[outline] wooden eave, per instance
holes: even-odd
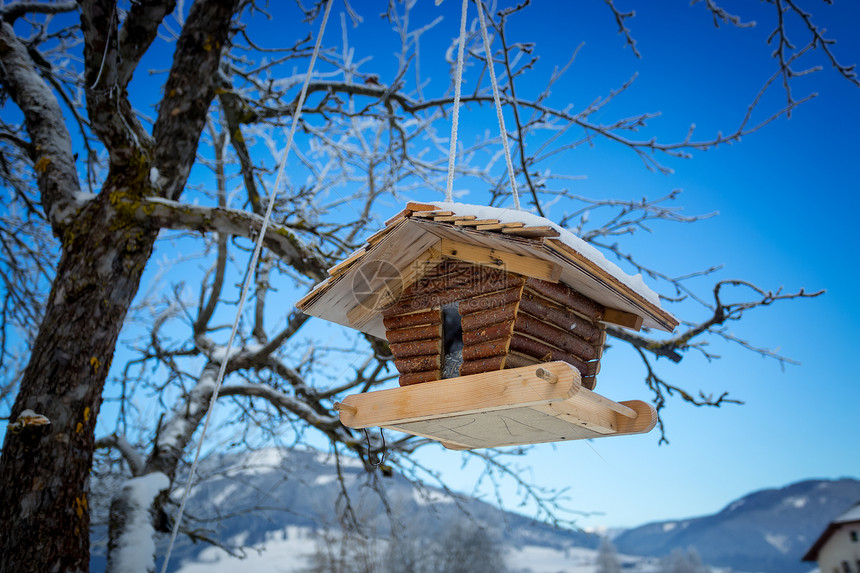
[[[829,523],[825,530],[817,539],[812,546],[801,559],[801,561],[810,562],[817,562],[820,551],[829,540],[833,534],[844,527],[847,527],[860,524],[860,520],[856,520],[854,521],[843,521],[845,522],[835,521]]]
[[[437,209],[432,205],[409,203],[406,209],[386,222],[386,226],[369,238],[367,244],[328,272],[331,276],[295,304],[305,313],[382,338],[386,336],[380,311],[421,276],[422,265],[429,266],[444,256],[458,258],[553,282],[562,282],[607,307],[606,321],[638,330],[642,326],[670,332],[678,325],[677,319],[589,259],[557,238],[559,233],[548,226],[532,227],[484,219],[477,225],[467,224],[476,220]]]

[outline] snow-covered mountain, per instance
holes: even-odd
[[[397,473],[384,477],[380,471],[368,475],[356,461],[310,450],[273,449],[219,456],[200,465],[203,478],[191,493],[183,529],[195,530],[201,539],[216,539],[227,546],[242,547],[243,561],[207,543],[192,543],[183,535],[171,558],[170,571],[181,573],[217,573],[242,569],[257,573],[307,571],[308,558],[326,541],[325,530],[338,531],[348,505],[360,524],[362,537],[387,541],[393,530],[409,539],[438,539],[445,530],[459,524],[471,528],[481,525],[498,544],[511,571],[538,573],[594,573],[600,539],[597,535],[555,528],[471,498],[461,498],[433,487],[419,488]],[[805,481],[780,489],[755,492],[733,502],[716,515],[649,524],[619,533],[613,540],[621,555],[624,572],[647,573],[659,571],[659,558],[693,546],[706,564],[736,571],[774,573],[810,571],[813,567],[799,560],[830,520],[860,498],[860,480]],[[96,539],[91,571],[104,571],[103,546]],[[347,486],[345,495],[338,482],[339,474]],[[157,554],[166,552],[163,544]],[[384,502],[377,492],[384,492]]]
[[[379,471],[369,475],[358,462],[350,458],[341,458],[338,463],[330,454],[309,450],[292,450],[271,448],[246,454],[224,455],[201,464],[200,473],[204,476],[189,497],[185,527],[199,530],[201,536],[220,540],[228,544],[265,548],[263,555],[249,555],[256,565],[245,562],[241,568],[257,571],[299,571],[301,558],[314,552],[319,536],[314,534],[328,528],[339,529],[340,520],[350,518],[345,509],[349,505],[364,534],[371,538],[389,539],[392,527],[407,535],[433,537],[456,524],[480,524],[510,552],[526,551],[529,556],[521,556],[524,561],[564,557],[577,558],[581,556],[589,562],[600,537],[588,533],[558,529],[472,498],[456,496],[435,488],[419,488],[396,472],[386,477]],[[207,549],[207,544],[183,541],[173,551],[169,570],[188,573],[196,570],[191,563],[208,560],[209,567],[226,556],[221,550]],[[267,570],[259,561],[267,556],[278,566]],[[347,486],[345,496],[338,482],[338,473]],[[583,548],[589,549],[583,554],[576,554]],[[384,491],[385,501],[377,494]],[[557,567],[545,571],[558,572]],[[531,567],[535,572],[545,570]]]
[[[762,490],[747,495],[729,504],[717,514],[701,517],[652,523],[625,531],[613,540],[620,551],[640,555],[665,555],[674,549],[695,547],[705,564],[729,567],[742,571],[760,571],[768,573],[798,573],[811,570],[815,564],[802,563],[800,559],[831,520],[860,499],[860,481],[853,479],[811,480],[795,483],[779,489]]]

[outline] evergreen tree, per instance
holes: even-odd
[[[710,569],[702,563],[700,556],[695,548],[690,547],[685,551],[678,549],[673,550],[671,554],[665,557],[661,561],[660,573],[709,573]]]

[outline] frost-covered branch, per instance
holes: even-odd
[[[611,325],[607,325],[607,333],[617,339],[625,341],[640,350],[658,357],[666,357],[675,362],[681,362],[683,352],[692,349],[699,350],[709,359],[718,357],[704,352],[700,338],[712,333],[737,343],[764,356],[775,359],[781,363],[792,363],[789,358],[782,356],[771,350],[755,347],[744,341],[726,333],[722,327],[728,322],[741,320],[746,312],[755,308],[768,306],[778,301],[802,298],[814,298],[824,294],[824,290],[808,293],[803,289],[793,293],[783,293],[781,288],[775,291],[766,291],[746,281],[724,280],[717,283],[714,288],[714,305],[709,305],[712,315],[698,323],[685,321],[686,330],[666,339],[651,338]],[[756,297],[751,300],[739,302],[726,303],[721,300],[721,290],[726,287],[744,287],[753,291]]]
[[[748,281],[734,280],[724,280],[718,282],[714,287],[713,292],[714,302],[712,306],[713,315],[707,319],[697,324],[688,324],[687,330],[663,343],[661,347],[682,350],[689,347],[692,340],[706,332],[714,332],[729,321],[739,321],[747,311],[755,308],[768,306],[778,301],[802,298],[813,298],[824,294],[824,290],[808,293],[803,289],[793,293],[783,293],[781,288],[774,291],[766,291]],[[722,292],[724,287],[742,287],[752,291],[755,296],[752,300],[736,302],[724,302]],[[763,353],[780,361],[785,359],[773,353]]]
[[[727,23],[738,28],[749,28],[755,26],[755,21],[744,21],[740,16],[729,12],[713,0],[704,0],[706,8],[711,12],[713,19],[714,25],[718,28],[721,22]],[[703,0],[692,0],[691,5],[699,4]]]
[[[263,398],[278,409],[288,411],[314,427],[327,433],[336,433],[342,427],[337,416],[332,414],[322,415],[311,407],[303,400],[279,391],[269,386],[262,384],[245,383],[241,384],[223,386],[219,396],[242,396]]]
[[[117,201],[119,206],[130,211],[134,217],[144,223],[167,229],[184,229],[207,233],[212,232],[219,233],[225,236],[236,236],[254,238],[262,227],[262,217],[253,213],[235,209],[188,204],[157,197],[145,197],[138,200],[129,198],[119,197]],[[291,229],[272,223],[267,228],[263,244],[287,264],[306,276],[315,280],[322,280],[326,275],[327,263]]]
[[[637,346],[636,350],[642,360],[646,370],[645,383],[654,394],[652,400],[655,405],[658,415],[658,425],[660,433],[660,443],[668,443],[666,430],[661,414],[663,409],[667,404],[667,399],[677,393],[688,404],[700,407],[719,407],[725,404],[744,404],[739,400],[729,397],[729,393],[725,391],[716,397],[712,394],[707,395],[700,391],[696,397],[680,386],[671,383],[659,375],[643,349]]]
[[[224,111],[224,121],[227,132],[230,136],[229,140],[235,152],[239,162],[245,189],[253,211],[260,215],[265,212],[257,182],[257,170],[253,163],[251,155],[242,132],[243,124],[249,122],[248,111],[248,104],[235,92],[227,79],[222,77],[218,93],[220,104]]]
[[[76,10],[78,6],[76,2],[72,0],[49,2],[45,2],[22,0],[18,0],[0,7],[0,19],[10,24],[14,23],[16,19],[20,18],[27,14],[57,14]]]
[[[109,539],[107,573],[155,573],[155,529],[153,525],[154,508],[158,499],[163,499],[170,485],[170,481],[167,476],[159,472],[154,472],[129,479],[111,504],[110,517],[110,530],[118,533]]]
[[[115,448],[122,454],[123,458],[128,464],[132,476],[140,476],[145,467],[144,458],[136,448],[129,443],[125,436],[118,433],[114,433],[97,440],[95,445],[96,449],[105,448]]]
[[[174,406],[171,412],[157,429],[153,448],[146,461],[145,473],[156,471],[163,473],[172,481],[175,477],[178,470],[178,465],[194,433],[206,414],[215,386],[219,364],[209,362],[203,369],[196,383]]]
[[[860,79],[856,70],[856,64],[845,65],[841,63],[833,51],[832,46],[836,43],[835,39],[825,37],[825,30],[814,23],[812,19],[812,15],[801,8],[796,0],[784,0],[786,5],[795,13],[800,17],[813,37],[813,44],[816,49],[821,48],[830,62],[833,68],[837,70],[839,74],[859,88],[860,86]],[[778,33],[782,36],[787,35],[784,29]],[[800,75],[795,72],[794,75]],[[778,21],[782,24],[782,20]]]
[[[691,405],[717,407],[727,403],[742,404],[739,400],[729,397],[729,392],[722,392],[719,397],[699,391],[696,396],[688,389],[668,381],[658,373],[650,358],[666,357],[675,362],[680,362],[685,351],[696,350],[710,361],[720,357],[707,350],[709,336],[716,336],[768,358],[774,359],[782,365],[796,363],[789,358],[781,355],[772,349],[757,347],[727,331],[725,326],[728,322],[741,320],[747,311],[757,308],[769,306],[778,301],[821,296],[824,290],[808,293],[803,289],[793,293],[783,293],[781,289],[766,291],[747,281],[725,280],[717,283],[713,289],[714,303],[708,306],[712,313],[708,318],[696,323],[685,321],[685,330],[672,337],[662,339],[649,337],[611,325],[607,325],[607,334],[634,347],[641,358],[645,369],[645,382],[654,394],[653,401],[657,409],[662,442],[668,442],[660,412],[666,405],[668,397],[678,394],[683,400]],[[724,302],[723,289],[727,287],[741,287],[752,291],[754,296],[749,299],[736,302]]]
[[[228,255],[227,249],[228,233],[217,232],[216,247],[216,261],[214,267],[214,277],[206,299],[206,288],[201,288],[198,314],[193,326],[195,338],[205,335],[209,323],[221,297],[225,279]],[[224,163],[224,151],[226,135],[222,133],[218,134],[212,134],[216,163],[216,172],[217,202],[219,209],[224,209],[226,205],[227,184]]]
[[[71,205],[80,188],[74,164],[71,138],[65,123],[62,111],[56,98],[40,75],[26,48],[10,24],[4,21],[0,25],[0,83],[22,111],[30,140],[29,147],[34,152],[32,158],[45,212],[57,231],[61,231],[63,225],[59,224],[60,213]]]
[[[488,482],[496,498],[495,502],[501,504],[503,493],[500,487],[500,483],[506,480],[514,484],[517,492],[521,499],[521,504],[535,504],[537,517],[559,527],[571,527],[575,523],[573,519],[561,517],[565,513],[572,513],[576,516],[583,516],[589,514],[579,511],[571,512],[566,506],[566,490],[557,491],[544,488],[528,479],[524,475],[510,458],[514,456],[523,456],[528,448],[518,448],[511,451],[501,451],[492,449],[484,450],[469,450],[466,455],[482,460],[484,469],[476,481],[475,494],[480,490],[481,485]]]
[[[745,117],[733,131],[704,139],[693,139],[694,127],[690,129],[683,139],[672,142],[661,142],[655,138],[639,139],[625,135],[640,131],[647,126],[649,121],[660,115],[659,113],[644,113],[607,122],[590,120],[602,106],[592,105],[577,113],[565,108],[557,108],[547,105],[539,100],[515,99],[506,94],[501,97],[502,105],[511,106],[516,105],[538,114],[531,122],[538,123],[553,120],[565,122],[582,129],[589,139],[599,137],[624,146],[634,151],[649,169],[670,173],[671,169],[664,166],[652,156],[653,151],[670,157],[689,158],[692,151],[701,151],[736,142],[766,125],[809,99],[805,98],[773,113],[762,121],[749,125],[749,116],[758,104],[758,99],[750,106]],[[415,101],[403,93],[376,86],[332,81],[309,83],[307,91],[368,97],[379,102],[394,101],[406,113],[413,114],[435,108],[444,109],[452,105],[453,99],[448,97]],[[254,116],[263,119],[292,115],[296,102],[287,105],[262,109]],[[461,104],[492,104],[494,97],[490,94],[479,93],[461,96]],[[343,115],[343,110],[335,106],[321,106],[307,110],[306,114]],[[633,84],[627,83],[605,99],[608,101]],[[335,104],[338,100],[330,99],[331,104]]]
[[[626,20],[635,16],[635,11],[623,12],[616,7],[613,0],[604,0],[604,1],[610,9],[615,19],[618,29],[618,33],[624,36],[626,45],[630,47],[636,57],[641,59],[641,54],[636,46],[636,40],[633,38],[631,30],[627,25]]]
[[[529,132],[521,119],[515,87],[516,76],[531,68],[538,60],[537,56],[532,56],[529,62],[521,67],[515,72],[513,67],[511,53],[515,48],[519,48],[521,53],[531,55],[534,48],[532,44],[527,45],[509,46],[506,38],[505,29],[508,17],[524,8],[527,4],[522,4],[513,9],[500,12],[500,19],[497,25],[491,18],[500,40],[504,69],[507,76],[507,85],[504,89],[510,100],[510,107],[512,111],[516,128],[515,136],[521,171],[527,188],[532,196],[532,203],[540,217],[545,215],[538,194],[538,190],[530,172],[531,163],[535,158],[527,156],[526,145],[526,138]],[[493,54],[486,54],[487,59]]]

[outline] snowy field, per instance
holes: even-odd
[[[237,571],[252,571],[256,573],[296,573],[306,568],[308,564],[304,557],[314,553],[316,541],[311,531],[307,528],[295,527],[291,526],[277,532],[268,539],[266,543],[248,550],[246,556],[242,558],[232,556],[220,548],[210,547],[202,551],[198,557],[198,561],[191,563],[184,563],[177,573],[233,573]]]
[[[257,573],[299,573],[309,567],[305,557],[312,555],[316,547],[316,539],[312,531],[306,528],[292,526],[271,534],[265,543],[249,549],[244,558],[235,557],[218,548],[210,547],[201,552],[197,561],[182,564],[176,573],[232,573],[239,570]],[[571,548],[563,550],[537,546],[526,546],[508,553],[506,561],[511,573],[595,573],[597,551],[583,548]],[[626,573],[657,573],[659,569],[659,559],[635,557],[620,555],[619,559]]]

